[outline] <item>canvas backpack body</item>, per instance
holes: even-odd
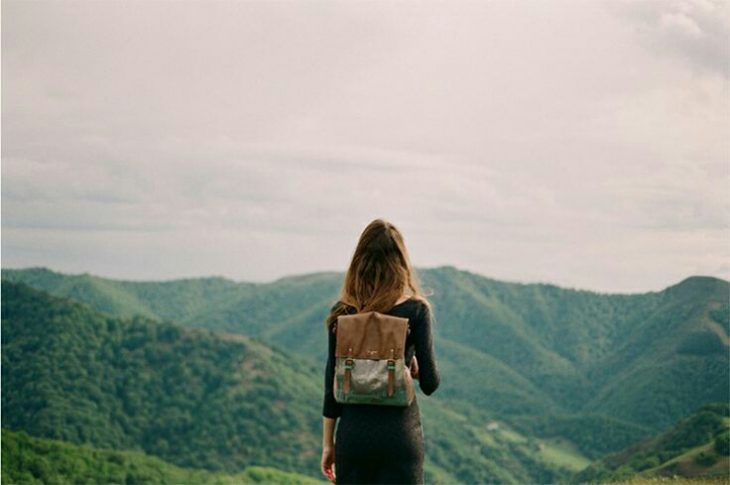
[[[408,406],[412,402],[415,392],[410,370],[405,363],[404,352],[407,335],[409,331],[409,319],[385,314],[374,311],[355,314],[341,315],[337,318],[337,329],[335,359],[335,376],[333,384],[334,397],[337,402],[349,404],[367,404],[399,406]]]

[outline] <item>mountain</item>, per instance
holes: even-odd
[[[21,283],[2,282],[2,423],[9,431],[23,431],[32,436],[97,448],[136,451],[184,468],[234,474],[256,465],[319,478],[322,390],[322,373],[311,362],[245,336],[188,327],[144,317],[114,317],[67,298],[59,298]],[[428,421],[429,438],[426,474],[428,482],[457,483],[551,481],[577,471],[575,463],[588,462],[579,452],[548,444],[545,452],[536,443],[505,424],[498,430],[489,430],[479,417],[465,415],[443,403],[421,396],[419,402]],[[56,474],[55,464],[43,463],[28,466]],[[568,463],[552,457],[570,457]]]
[[[289,485],[312,485],[329,483],[297,474],[282,472],[272,468],[252,466],[237,474],[226,474],[178,467],[138,451],[124,451],[75,445],[58,440],[35,438],[23,431],[15,432],[2,428],[2,480],[8,483],[19,484],[52,483],[98,483],[200,483],[224,485],[270,483]]]
[[[595,482],[613,481],[630,479],[638,475],[643,477],[672,476],[676,475],[688,477],[702,476],[707,477],[715,476],[727,478],[730,467],[730,402],[709,403],[678,422],[669,430],[633,445],[619,452],[611,454],[592,464],[574,477],[571,482]]]
[[[25,431],[31,435],[106,448],[140,450],[176,465],[235,473],[250,465],[272,466],[286,471],[319,470],[318,406],[321,401],[318,370],[310,363],[266,346],[248,337],[187,328],[138,316],[127,320],[106,316],[72,300],[60,299],[21,284],[2,283],[2,422],[5,429]]]
[[[560,443],[584,458],[595,459],[666,430],[677,421],[706,403],[730,400],[728,338],[730,332],[729,285],[726,280],[699,276],[689,277],[661,291],[632,294],[610,294],[563,288],[548,284],[507,283],[448,266],[416,270],[434,305],[434,342],[442,373],[442,388],[422,405],[425,425],[455,413],[464,424],[454,436],[463,441],[458,450],[477,450],[489,442],[484,423],[496,421],[524,437],[547,443]],[[164,321],[174,321],[194,329],[206,329],[243,335],[288,355],[294,355],[320,372],[327,354],[323,322],[338,293],[343,274],[330,272],[293,276],[266,283],[243,283],[216,277],[152,282],[119,281],[90,275],[66,275],[43,268],[2,270],[3,281],[19,281],[60,297],[74,298],[109,316],[130,318],[137,314]],[[536,473],[537,466],[527,457],[512,478]],[[445,454],[437,454],[441,471],[458,465]],[[475,453],[468,461],[485,459],[484,453]],[[498,470],[503,464],[495,457]]]
[[[452,376],[478,375],[485,386],[466,386],[457,378],[443,382],[446,390],[497,415],[598,414],[633,423],[649,433],[660,431],[704,403],[729,398],[727,380],[730,310],[728,306],[729,282],[711,277],[690,277],[662,291],[633,294],[608,294],[563,288],[547,284],[506,283],[449,267],[417,270],[425,287],[432,291],[435,318],[434,335],[445,366]],[[144,315],[174,320],[192,327],[214,329],[248,335],[321,364],[326,355],[323,321],[338,292],[343,274],[328,272],[283,278],[270,283],[240,283],[220,278],[187,279],[156,282],[119,281],[88,275],[65,275],[42,268],[1,271],[5,280],[21,281],[55,295],[75,298],[98,310],[119,316]],[[659,411],[646,396],[666,402]],[[459,358],[465,352],[471,359]]]

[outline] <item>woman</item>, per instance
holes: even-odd
[[[344,404],[335,401],[333,391],[336,336],[336,320],[339,315],[375,311],[391,315],[408,318],[411,330],[406,339],[405,362],[410,362],[411,375],[418,380],[421,390],[428,396],[439,387],[440,377],[433,349],[431,330],[431,305],[423,295],[411,266],[401,233],[392,224],[377,218],[365,228],[361,235],[345,278],[339,300],[332,308],[326,322],[329,343],[325,377],[323,412],[323,447],[321,463],[322,473],[333,483],[343,484],[350,483],[423,483],[424,439],[419,410],[416,397],[408,407],[382,405]],[[336,437],[334,430],[338,418]]]

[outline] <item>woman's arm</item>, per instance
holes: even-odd
[[[330,447],[334,447],[334,432],[336,424],[337,418],[331,418],[323,417],[323,437],[322,444],[323,448]]]
[[[335,362],[336,335],[328,328],[328,356],[324,374],[324,395],[322,413],[324,417],[331,418],[336,418],[340,416],[342,411],[342,404],[335,400],[333,386],[334,382]]]
[[[416,355],[418,359],[417,364],[417,373],[420,387],[424,394],[429,395],[433,393],[438,387],[440,383],[440,375],[433,346],[431,327],[432,323],[431,312],[427,306],[423,304],[420,318],[414,335]]]
[[[336,483],[336,477],[334,469],[335,453],[334,432],[337,418],[333,418],[323,417],[323,435],[322,446],[321,471],[332,483]]]
[[[323,416],[323,429],[322,448],[321,469],[323,474],[333,483],[335,483],[335,473],[333,468],[335,460],[335,446],[334,439],[335,427],[337,419],[341,414],[342,408],[342,404],[335,400],[333,391],[335,359],[336,335],[328,328],[328,356],[325,368],[324,387],[324,395],[322,412]]]

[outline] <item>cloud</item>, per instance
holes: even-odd
[[[636,33],[642,44],[658,54],[671,56],[683,60],[701,71],[718,74],[726,78],[730,76],[730,3],[722,0],[669,0],[667,1],[633,1],[611,2],[607,4],[617,13],[631,21]]]
[[[219,273],[236,279],[263,280],[299,272],[344,269],[361,229],[376,216],[391,219],[403,229],[416,266],[452,264],[495,277],[527,281],[541,280],[603,289],[655,289],[693,273],[725,271],[728,204],[721,181],[727,181],[727,79],[717,75],[723,53],[716,40],[727,24],[714,18],[725,6],[672,3],[535,2],[529,6],[508,2],[381,2],[377,3],[185,2],[5,2],[3,6],[3,134],[2,187],[3,265],[45,264],[61,270],[100,272],[114,277],[153,278]]]

